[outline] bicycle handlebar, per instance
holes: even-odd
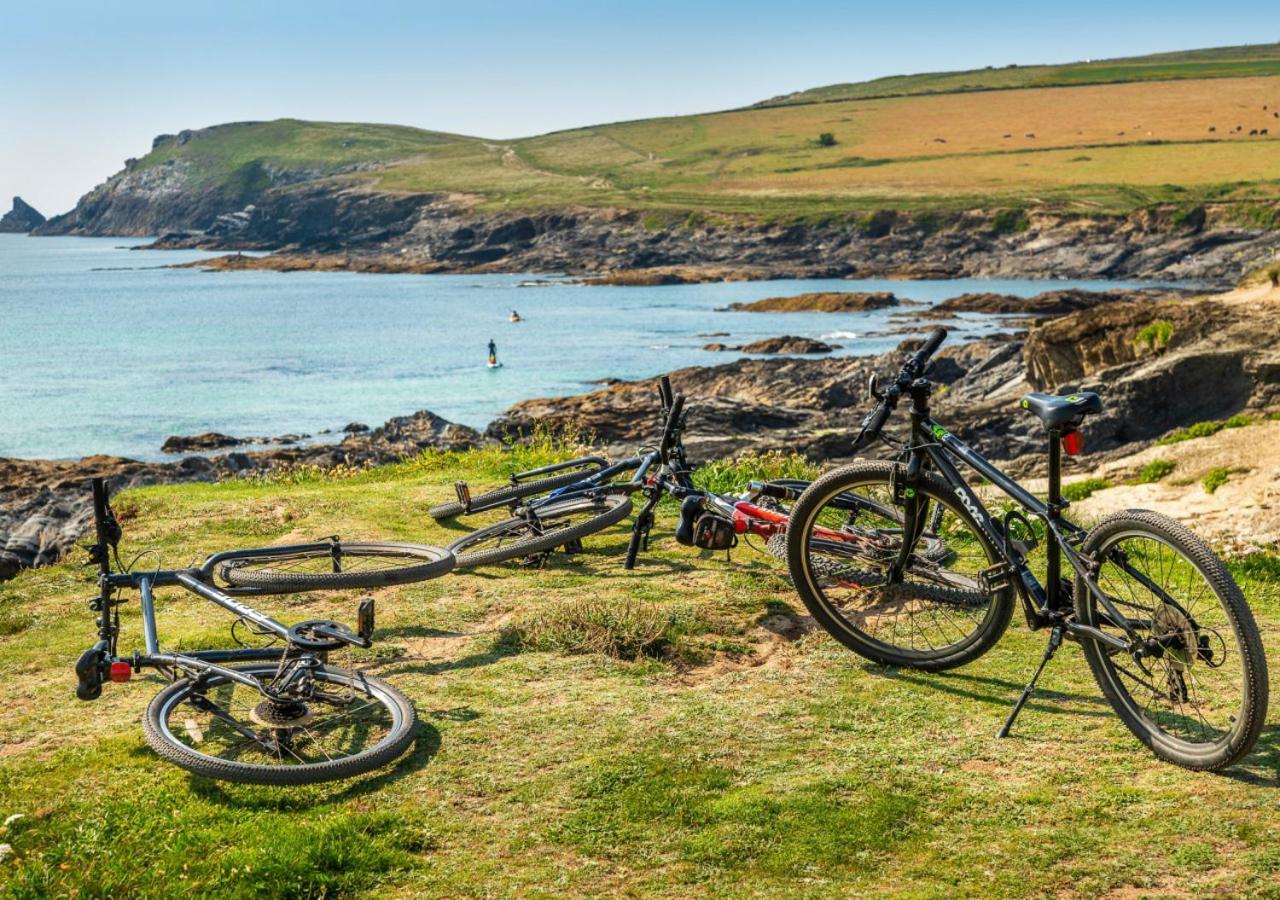
[[[904,368],[904,374],[909,366],[912,370],[912,377],[918,377],[923,371],[929,359],[937,350],[946,338],[948,334],[947,328],[937,327],[932,331],[919,351],[912,357]]]
[[[664,462],[666,462],[668,454],[674,443],[679,426],[685,401],[684,394],[676,394],[672,400],[667,419],[664,425],[660,450]]]
[[[931,332],[920,349],[905,362],[895,380],[886,390],[883,397],[876,407],[864,417],[861,430],[851,449],[856,452],[878,437],[884,425],[895,408],[903,392],[907,390],[915,379],[921,377],[930,358],[942,344],[948,335],[947,329],[939,326]]]
[[[673,402],[673,395],[670,380],[668,376],[664,375],[659,378],[659,388],[660,398],[663,409],[670,409]]]

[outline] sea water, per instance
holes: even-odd
[[[409,275],[251,271],[211,272],[169,266],[217,254],[136,249],[145,239],[0,236],[0,456],[67,459],[100,452],[157,460],[166,435],[218,431],[242,437],[333,431],[354,420],[376,426],[390,417],[424,409],[480,429],[517,400],[590,391],[601,378],[643,378],[686,366],[726,363],[742,354],[702,350],[706,343],[740,344],[785,333],[841,344],[837,354],[873,354],[894,348],[903,338],[891,316],[917,307],[850,313],[752,313],[724,311],[729,304],[812,291],[892,291],[901,298],[932,304],[969,291],[989,291],[1027,296],[1055,288],[1109,289],[1143,284],[1136,282],[997,280],[905,281],[873,280],[790,280],[645,287],[582,286],[541,275]],[[968,315],[944,323],[964,335],[1001,329],[996,317]],[[486,367],[489,339],[495,341],[502,368]],[[514,308],[523,321],[508,321]]]

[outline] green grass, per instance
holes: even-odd
[[[339,654],[336,663],[363,665],[402,688],[417,704],[421,721],[416,747],[396,765],[353,782],[289,789],[228,785],[195,778],[160,761],[143,742],[138,720],[161,681],[151,676],[108,687],[94,704],[75,700],[70,666],[93,639],[91,576],[77,558],[0,584],[0,672],[9,702],[0,707],[0,821],[21,814],[0,836],[14,851],[0,866],[0,895],[173,897],[456,896],[1015,896],[1167,893],[1275,895],[1280,825],[1274,813],[1280,734],[1268,728],[1256,755],[1225,776],[1195,775],[1155,761],[1109,711],[1074,644],[1059,652],[1009,741],[992,738],[1043,650],[1044,633],[1029,634],[1018,620],[992,652],[962,670],[931,676],[870,665],[804,624],[803,609],[777,561],[741,546],[730,561],[674,543],[674,510],[661,507],[652,548],[631,573],[622,568],[625,528],[589,538],[581,555],[555,555],[545,569],[500,567],[381,591],[375,651]],[[137,489],[119,495],[124,557],[152,548],[145,565],[179,566],[222,548],[325,534],[448,543],[466,527],[435,524],[424,512],[463,478],[479,486],[501,482],[512,468],[573,451],[546,443],[517,451],[427,455],[402,465],[343,473]],[[183,593],[163,589],[157,599],[163,642],[195,649],[227,642],[229,617]],[[1280,650],[1280,556],[1256,552],[1229,563],[1252,605],[1272,659]],[[262,608],[289,621],[325,617],[351,622],[360,592],[261,598]],[[617,652],[618,637],[654,634],[691,654]],[[125,649],[142,640],[136,604],[122,607]],[[584,624],[606,637],[573,639]]]
[[[699,468],[694,475],[695,484],[700,488],[715,493],[739,493],[750,480],[763,482],[780,479],[814,480],[818,474],[817,466],[798,454],[784,454],[773,450],[763,453],[748,452],[732,460],[717,459]]]
[[[1195,423],[1183,429],[1176,430],[1162,437],[1156,441],[1156,445],[1169,445],[1189,440],[1210,436],[1228,428],[1246,427],[1254,422],[1254,418],[1246,414],[1237,414],[1223,420],[1208,420]]]
[[[1201,483],[1206,493],[1213,494],[1219,488],[1227,482],[1232,474],[1247,473],[1249,469],[1242,467],[1217,467],[1212,469],[1203,476]]]
[[[1141,346],[1151,350],[1160,350],[1166,347],[1174,332],[1173,323],[1167,320],[1155,320],[1145,326],[1134,336],[1133,343],[1137,346]]]
[[[1089,478],[1069,484],[1062,487],[1062,494],[1065,499],[1071,502],[1083,501],[1097,491],[1106,489],[1112,486],[1111,482],[1101,478]]]
[[[1050,65],[1017,66],[1004,63],[973,70],[885,77],[866,82],[830,85],[793,93],[765,101],[759,105],[770,106],[928,94],[1160,80],[1193,79],[1280,74],[1280,44],[1264,44],[1156,54],[1140,57]]]
[[[1144,465],[1139,471],[1135,483],[1142,484],[1159,482],[1173,472],[1176,468],[1176,463],[1170,460],[1156,459]]]

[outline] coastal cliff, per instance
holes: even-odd
[[[624,185],[615,177],[587,174],[609,159],[588,159],[579,170],[548,166],[541,138],[509,145],[394,126],[351,125],[282,121],[223,125],[157,137],[151,149],[82,197],[74,209],[34,228],[36,234],[161,236],[154,247],[271,251],[261,260],[236,257],[204,263],[209,268],[327,269],[381,272],[503,271],[598,275],[678,269],[675,280],[788,277],[1034,277],[1194,279],[1225,286],[1280,251],[1280,204],[1246,193],[1241,201],[1209,188],[1168,192],[1114,185],[1117,198],[1104,207],[1075,189],[1059,197],[1042,190],[1012,198],[995,194],[962,198],[906,196],[876,200],[856,194],[778,194],[733,182],[708,181],[694,165],[663,193],[645,183]],[[641,170],[684,171],[686,163],[655,154],[635,162]],[[816,173],[864,171],[864,161],[834,164],[818,155],[808,162]],[[1016,173],[1025,154],[1001,152],[1001,165]],[[779,150],[777,178],[794,174]]]
[[[34,208],[28,204],[20,196],[14,196],[11,211],[0,217],[0,233],[14,233],[23,234],[31,232],[46,222],[45,217]]]

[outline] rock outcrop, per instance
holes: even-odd
[[[897,298],[892,292],[812,292],[797,295],[767,298],[747,303],[732,303],[728,308],[734,311],[763,312],[781,312],[814,311],[837,313],[880,309],[900,305]]]
[[[765,338],[742,345],[732,346],[721,343],[705,344],[703,349],[711,351],[738,351],[746,353],[771,354],[818,354],[829,353],[837,349],[839,345],[831,345],[819,340],[796,336],[787,335],[778,337]]]
[[[207,432],[188,436],[176,435],[168,437],[161,446],[161,451],[167,453],[182,453],[201,452],[220,449],[252,443],[251,439],[233,437],[219,432]]]
[[[1280,352],[1271,345],[1280,328],[1280,300],[1212,299],[1145,303],[1124,300],[1098,305],[1034,325],[1025,340],[1006,336],[944,347],[932,363],[928,376],[941,386],[933,401],[936,417],[992,458],[1005,461],[1014,473],[1036,472],[1043,465],[1044,435],[1038,421],[1017,408],[1017,399],[1028,390],[1097,390],[1104,396],[1105,412],[1086,423],[1085,436],[1091,455],[1068,465],[1094,465],[1101,455],[1130,451],[1171,429],[1240,412],[1280,412]],[[908,341],[896,351],[875,357],[743,359],[717,366],[687,368],[670,374],[674,388],[691,398],[687,443],[696,461],[748,450],[799,451],[818,461],[846,457],[867,405],[865,383],[871,372],[890,375],[918,341]],[[489,436],[529,433],[538,422],[593,430],[613,454],[627,453],[657,432],[656,381],[622,382],[576,397],[524,401],[489,426]],[[1143,329],[1153,321],[1171,321],[1174,328],[1166,343],[1143,341]]]
[[[0,233],[29,233],[45,223],[47,219],[34,208],[25,202],[21,197],[15,196],[13,200],[12,209],[2,217],[0,217]]]
[[[921,215],[886,210],[874,216],[875,228],[856,217],[819,223],[770,222],[747,216],[723,216],[711,221],[654,229],[641,210],[571,207],[505,212],[480,204],[477,197],[450,193],[396,193],[380,191],[358,171],[320,171],[259,163],[245,164],[211,188],[186,159],[178,155],[148,164],[133,163],[84,196],[72,212],[53,218],[35,230],[41,234],[162,234],[158,247],[276,251],[269,259],[208,266],[296,269],[313,268],[408,272],[463,271],[550,272],[601,276],[610,283],[664,284],[749,277],[1036,277],[1195,279],[1227,285],[1280,248],[1280,231],[1239,227],[1231,204],[1207,205],[1195,216],[1182,215],[1173,207],[1141,210],[1127,216],[1090,216],[1052,211],[1031,211],[1024,231],[993,228],[998,211],[987,210]],[[188,142],[198,141],[216,129],[189,132]]]
[[[250,452],[233,452],[218,456],[190,456],[173,463],[150,463],[116,457],[96,456],[74,461],[0,459],[0,579],[12,578],[20,569],[53,563],[65,556],[84,532],[92,518],[88,482],[93,477],[107,477],[113,491],[143,485],[216,480],[248,474],[265,474],[288,467],[307,466],[330,468],[341,465],[364,466],[394,462],[431,448],[463,449],[483,440],[476,431],[443,419],[425,410],[413,415],[393,418],[378,429],[352,432],[338,443]]]

